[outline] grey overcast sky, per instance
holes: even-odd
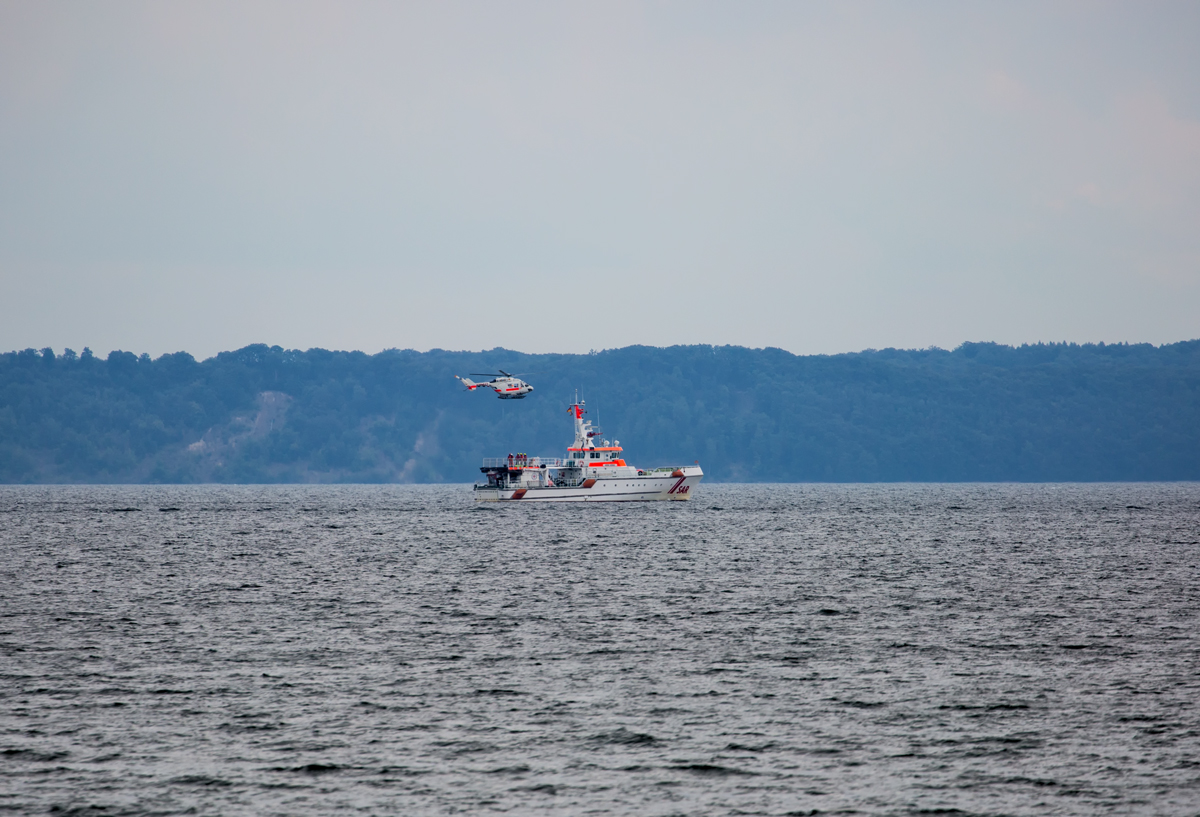
[[[885,347],[953,347],[964,341],[1174,341],[1200,337],[1200,2],[627,3],[623,2],[63,2],[0,0],[0,350],[33,347],[209,354],[253,343],[375,351],[391,347],[579,352],[634,344],[725,343],[821,354]]]

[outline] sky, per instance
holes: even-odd
[[[522,2],[19,2],[0,0],[0,351],[35,347],[209,355],[257,342],[293,348],[515,349],[527,352],[581,352],[632,345],[731,344],[813,354],[877,348],[952,348],[966,341],[1176,342],[1200,334],[1200,4],[1140,2],[634,3]]]

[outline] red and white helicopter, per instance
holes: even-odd
[[[532,386],[519,379],[515,376],[502,370],[498,370],[498,375],[491,374],[471,373],[471,376],[492,377],[492,380],[478,383],[466,378],[455,375],[469,390],[473,391],[478,388],[485,387],[493,389],[501,399],[521,399],[534,390]]]

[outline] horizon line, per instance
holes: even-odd
[[[184,354],[199,362],[205,362],[252,349],[264,349],[274,352],[297,353],[326,352],[332,354],[360,354],[371,357],[392,353],[434,354],[483,354],[500,353],[539,357],[547,356],[586,357],[632,349],[650,349],[661,350],[706,348],[714,350],[727,349],[763,352],[769,351],[780,352],[795,357],[833,357],[891,352],[916,353],[942,353],[951,354],[974,347],[991,347],[1015,350],[1026,348],[1052,347],[1075,348],[1144,347],[1158,349],[1200,342],[1200,337],[1158,344],[1146,341],[1049,341],[1023,342],[1018,345],[991,341],[964,341],[949,349],[933,345],[925,347],[869,347],[858,350],[830,353],[798,353],[776,346],[753,347],[736,344],[677,344],[666,346],[639,344],[579,352],[529,352],[497,346],[490,349],[444,349],[436,346],[425,350],[410,348],[388,347],[373,353],[355,349],[330,349],[323,347],[291,348],[259,342],[232,349],[223,350],[205,358],[197,358],[185,349],[150,357],[146,352],[138,353],[121,349],[112,349],[101,355],[86,346],[79,353],[66,346],[57,354],[52,347],[14,349],[0,353],[0,357],[34,353],[44,357],[48,349],[54,358],[81,359],[89,356],[93,359],[105,360],[114,354],[130,354],[139,359],[146,357],[153,361]]]

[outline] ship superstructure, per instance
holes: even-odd
[[[481,469],[487,481],[475,485],[474,492],[477,501],[630,501],[687,500],[704,475],[699,465],[673,466],[644,470],[627,465],[619,441],[603,439],[600,430],[584,419],[585,401],[579,400],[570,407],[576,436],[565,458],[510,454],[505,458],[485,458]]]

